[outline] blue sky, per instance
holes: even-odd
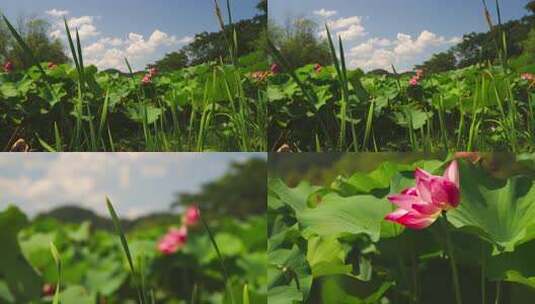
[[[47,153],[14,154],[4,153],[0,156],[0,210],[4,210],[8,204],[16,205],[32,217],[42,211],[67,204],[74,203],[106,216],[105,195],[110,197],[121,216],[131,218],[157,211],[167,211],[177,192],[198,190],[202,184],[216,179],[226,173],[230,163],[237,161],[241,162],[254,157],[266,159],[266,153],[63,153],[59,154]]]
[[[81,33],[86,55],[88,62],[95,64],[101,68],[118,68],[125,70],[123,57],[127,56],[136,69],[143,69],[145,65],[163,57],[164,53],[176,50],[186,44],[198,33],[205,31],[218,31],[218,25],[214,12],[214,5],[213,0],[180,0],[176,1],[162,0],[85,0],[1,0],[0,8],[12,21],[22,15],[27,16],[36,16],[47,18],[52,25],[51,34],[55,37],[64,38],[64,30],[60,23],[64,16],[68,19],[71,27],[78,27]],[[236,20],[249,18],[257,14],[255,0],[232,0],[231,4],[233,16]],[[227,1],[219,1],[222,6]]]
[[[353,67],[361,67],[367,70],[378,68],[388,68],[392,63],[400,70],[411,69],[413,65],[428,59],[435,52],[446,50],[457,42],[466,33],[474,31],[486,31],[487,27],[483,14],[481,0],[337,0],[269,0],[269,18],[280,24],[303,17],[312,19],[321,25],[329,23],[336,33],[341,34],[345,42],[347,55]],[[502,16],[504,20],[516,19],[528,14],[524,7],[528,0],[501,0]],[[494,1],[488,1],[493,13],[494,13]]]

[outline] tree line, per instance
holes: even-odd
[[[490,62],[495,62],[498,58],[499,49],[497,48],[495,40],[498,34],[497,28],[486,32],[478,33],[474,32],[465,34],[461,42],[447,51],[434,54],[430,59],[415,68],[427,70],[426,71],[432,73],[443,72],[460,68],[464,68],[472,65]],[[516,61],[519,65],[535,64],[535,1],[531,1],[525,7],[531,14],[518,20],[511,20],[501,25],[499,29],[505,34],[506,40],[507,53],[509,58],[517,58]]]

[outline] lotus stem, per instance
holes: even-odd
[[[458,271],[453,252],[453,248],[451,240],[450,232],[449,232],[446,212],[443,212],[442,215],[441,222],[445,232],[446,238],[446,246],[447,254],[449,258],[452,274],[455,296],[457,304],[462,304],[462,300],[460,288]]]
[[[496,293],[495,302],[493,303],[498,304],[500,303],[501,293],[501,286],[502,281],[498,281],[496,284]]]

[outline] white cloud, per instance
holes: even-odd
[[[329,21],[328,24],[331,30],[336,30],[346,28],[352,25],[357,24],[361,24],[361,18],[357,16],[351,16],[353,17],[341,18],[331,21]]]
[[[87,60],[88,64],[93,64],[100,69],[104,69],[113,68],[121,70],[125,70],[125,64],[124,60],[126,56],[125,52],[116,48],[112,48],[110,49],[106,49],[101,53],[96,54],[92,57]]]
[[[350,56],[359,57],[364,57],[368,56],[372,53],[373,53],[375,49],[379,48],[383,48],[391,45],[392,43],[391,41],[385,38],[372,38],[367,41],[356,46],[350,49],[350,53],[349,54]]]
[[[73,35],[76,30],[78,30],[80,37],[80,39],[84,39],[90,37],[94,37],[100,35],[100,33],[97,29],[95,25],[93,24],[94,20],[94,16],[83,16],[75,18],[71,18],[66,21]]]
[[[379,37],[375,37],[365,40],[362,39],[369,35],[364,24],[365,18],[361,16],[334,17],[341,12],[322,8],[311,12],[316,16],[322,17],[329,28],[334,38],[341,37],[344,41],[349,50],[346,55],[347,61],[352,68],[358,67],[366,70],[379,69],[390,69],[392,64],[401,70],[408,69],[412,65],[432,54],[432,52],[443,50],[447,46],[459,43],[463,40],[458,37],[453,37],[449,38],[439,35],[428,30],[421,31],[416,37],[403,33],[399,33],[393,38]],[[326,38],[327,34],[326,30],[322,30],[318,33],[321,38]]]
[[[327,10],[323,8],[322,9],[314,11],[313,14],[324,18],[328,18],[333,16],[337,14],[337,11],[333,10]]]
[[[85,56],[93,57],[105,51],[105,47],[104,43],[100,42],[96,42],[88,46],[83,49],[83,52]]]
[[[342,39],[346,40],[350,40],[366,35],[364,28],[360,25],[354,25],[356,24],[352,25],[348,28],[344,30],[337,32],[337,35],[341,37]]]
[[[351,48],[348,54],[350,66],[362,68],[365,70],[378,69],[390,69],[391,65],[400,65],[404,66],[429,52],[437,50],[445,46],[451,45],[459,42],[459,38],[455,37],[448,39],[444,37],[427,30],[423,30],[415,39],[410,35],[402,33],[398,33],[395,39],[391,40],[377,37],[369,39]]]
[[[410,35],[399,33],[397,36],[396,46],[394,50],[395,53],[403,56],[408,55],[418,54],[430,47],[443,45],[444,44],[449,43],[445,37],[437,35],[425,29],[416,39],[412,39]]]
[[[191,36],[186,36],[178,40],[178,43],[181,44],[188,44],[194,41],[195,38]]]
[[[169,46],[177,44],[177,39],[175,36],[171,36],[157,29],[151,35],[148,40],[144,39],[143,35],[135,33],[130,33],[128,36],[128,43],[129,45],[126,49],[127,54],[133,56],[137,56],[149,54],[153,52],[160,46]]]
[[[367,34],[363,25],[362,24],[362,18],[358,16],[354,16],[350,17],[342,18],[326,21],[329,28],[334,34],[335,36],[339,36],[343,39],[347,41],[353,40],[360,37],[366,36]],[[324,30],[320,32],[320,37],[327,37],[327,32]]]
[[[81,26],[85,24],[92,24],[94,19],[92,16],[82,16],[80,17],[74,17],[67,20],[67,22],[70,28],[76,28]]]
[[[108,38],[110,37],[101,39],[101,42],[105,44],[109,44],[109,45],[117,47],[117,46],[121,46],[124,42],[119,38]]]
[[[49,10],[45,11],[46,14],[56,18],[65,16],[69,14],[69,11],[65,10],[51,9],[53,10]]]
[[[165,48],[187,44],[193,41],[194,37],[186,36],[181,39],[157,29],[156,28],[148,38],[138,33],[128,33],[124,39],[117,37],[104,37],[97,27],[96,20],[100,17],[90,16],[72,16],[66,20],[73,36],[77,28],[82,41],[85,60],[89,64],[94,64],[100,69],[106,69],[113,68],[125,71],[126,67],[123,59],[127,57],[135,68],[140,68],[146,65],[149,60],[154,60],[155,54]],[[54,38],[66,41],[66,37],[63,20],[62,18],[68,16],[69,12],[65,10],[52,9],[46,12],[52,19],[52,27],[49,35]]]
[[[394,52],[384,49],[379,49],[370,51],[368,56],[364,57],[356,57],[350,61],[350,66],[355,67],[361,68],[365,70],[382,69],[390,69],[391,65],[397,63],[398,59]]]
[[[165,167],[161,165],[151,164],[146,164],[148,165],[143,165],[141,168],[141,172],[144,177],[155,178],[161,178],[167,175],[167,171]]]
[[[50,36],[55,39],[59,39],[59,38],[63,37],[63,31],[62,31],[58,29],[56,30],[54,30],[49,33]]]
[[[122,165],[119,169],[119,184],[122,189],[125,189],[129,187],[130,185],[130,176],[131,172],[130,167],[126,165]]]

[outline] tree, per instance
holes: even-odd
[[[156,67],[160,71],[164,72],[168,72],[186,67],[187,67],[189,61],[186,53],[183,49],[179,51],[166,54],[164,58],[155,62],[154,64],[150,65],[150,67]]]
[[[496,39],[499,32],[496,29],[492,31],[481,33],[471,33],[463,35],[463,41],[451,49],[458,61],[457,68],[463,68],[475,64],[495,61],[498,57],[498,51],[497,40],[500,44],[503,38]],[[524,42],[527,38],[530,30],[535,27],[535,15],[530,15],[517,20],[512,20],[501,25],[500,32],[503,32],[507,38],[507,53],[509,58],[517,56],[523,53]]]
[[[528,4],[527,3],[525,7],[526,9],[534,14],[535,14],[535,0],[530,1]]]
[[[418,69],[422,69],[426,71],[426,73],[439,73],[448,71],[456,69],[457,60],[452,50],[447,52],[443,52],[439,53],[433,55],[432,58],[426,61],[421,65],[416,66]]]
[[[530,32],[527,39],[525,40],[524,45],[524,54],[526,54],[532,62],[535,62],[535,28],[530,31]]]
[[[256,42],[265,34],[265,30],[267,26],[267,1],[260,0],[257,6],[260,14],[248,19],[238,21],[231,25],[226,25],[224,31],[212,32],[204,32],[197,34],[192,42],[183,49],[188,56],[191,65],[197,65],[207,62],[219,60],[221,58],[225,59],[228,58],[229,52],[226,37],[230,39],[234,36],[234,30],[237,34],[237,43],[238,47],[237,52],[238,57],[246,55],[259,50],[262,47]]]
[[[221,31],[217,32],[204,32],[197,34],[192,42],[184,48],[189,58],[191,65],[197,65],[207,62],[219,60],[221,58],[228,58],[229,51],[225,36],[229,38],[233,37],[233,31],[236,30],[238,41],[238,47],[237,51],[238,57],[254,52],[258,47],[256,43],[257,39],[262,36],[266,26],[265,21],[263,16],[257,16],[252,19],[242,20],[230,26],[225,26],[225,32]]]
[[[167,54],[165,58],[149,66],[168,65],[170,68],[180,68],[186,66],[193,66],[208,62],[217,61],[221,59],[228,60],[229,56],[229,48],[227,39],[231,40],[234,35],[234,30],[237,34],[237,43],[238,47],[237,52],[238,58],[256,52],[263,54],[265,53],[265,34],[267,26],[267,0],[259,0],[256,7],[260,13],[249,19],[241,20],[230,25],[226,25],[224,31],[210,32],[204,32],[196,34],[192,42],[185,46],[180,50],[173,53]],[[258,58],[263,58],[267,65],[266,55],[259,55]],[[187,64],[183,65],[184,61]]]
[[[268,10],[268,1],[266,0],[260,0],[256,7],[257,9],[258,10],[264,14],[266,14],[267,16]]]
[[[46,20],[35,18],[19,18],[18,26],[17,30],[32,51],[38,62],[52,62],[58,64],[65,63],[70,60],[64,52],[64,47],[59,39],[51,39],[49,35],[50,24]],[[33,64],[21,47],[13,37],[6,24],[2,22],[0,24],[0,61],[10,60],[18,68],[27,68]]]
[[[217,180],[203,185],[200,191],[193,193],[181,193],[177,194],[175,202],[171,205],[172,208],[180,206],[186,206],[194,203],[199,204],[200,208],[204,212],[213,216],[232,215],[240,218],[244,218],[252,214],[260,215],[265,214],[266,208],[267,187],[266,184],[266,161],[262,159],[253,159],[242,163],[234,163],[226,174]]]
[[[275,25],[269,27],[270,33],[270,37],[279,48],[282,55],[289,63],[291,68],[295,68],[310,64],[330,65],[332,63],[331,56],[328,45],[325,39],[321,39],[317,36],[318,26],[314,21],[302,18],[291,22],[287,22],[285,28]]]

